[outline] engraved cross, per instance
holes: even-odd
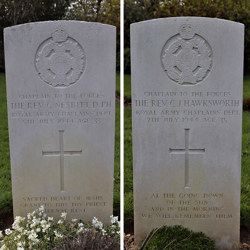
[[[178,149],[174,149],[170,148],[169,149],[170,154],[184,154],[185,156],[185,188],[189,188],[189,154],[201,154],[205,153],[205,148],[197,149],[195,149],[189,148],[189,133],[190,129],[186,128],[185,131],[185,148]]]
[[[67,156],[73,156],[78,155],[78,156],[82,154],[82,150],[76,151],[65,151],[64,148],[64,139],[63,135],[64,131],[63,130],[59,130],[59,147],[60,145],[59,151],[42,151],[42,155],[45,156],[59,156],[60,158],[60,181],[61,191],[65,191],[64,178],[64,157]]]

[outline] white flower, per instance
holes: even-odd
[[[56,223],[58,224],[62,224],[63,222],[64,221],[60,220]]]
[[[105,236],[106,234],[106,230],[103,229],[101,230],[103,235]]]
[[[57,231],[54,231],[56,238],[63,238],[63,235],[58,233]]]
[[[14,239],[15,241],[21,238],[21,235],[19,233],[18,235],[14,237]]]
[[[96,228],[102,229],[103,227],[103,223],[99,221],[94,225]]]
[[[92,221],[92,225],[95,225],[98,221],[98,220],[95,216]]]
[[[30,220],[32,216],[31,213],[28,213],[27,215],[27,219]]]
[[[23,242],[18,242],[17,245],[18,247],[22,247],[23,246]]]
[[[62,214],[61,212],[61,217],[65,220],[67,215],[66,211],[65,213],[64,211]]]
[[[37,227],[36,232],[40,232],[41,230],[42,229],[38,228]]]
[[[0,250],[8,250],[8,249],[5,244],[1,246],[3,247],[0,248]]]
[[[78,227],[83,227],[85,225],[82,223],[78,223]]]
[[[74,223],[77,222],[78,219],[72,219],[73,224]]]
[[[25,218],[20,216],[16,216],[15,219],[14,223],[20,223],[20,222],[25,220]]]
[[[44,206],[42,204],[39,209],[40,212],[44,212]]]
[[[41,220],[35,218],[31,221],[34,222],[29,226],[32,228],[38,225],[39,225],[40,221]]]
[[[31,232],[29,236],[28,235],[28,239],[33,240],[31,241],[36,241],[36,239],[38,236],[35,232]]]
[[[48,217],[48,221],[53,221],[53,217]]]
[[[22,247],[18,247],[17,250],[26,250]]]
[[[104,224],[100,221],[98,221],[98,220],[95,216],[92,221],[92,225],[96,228],[102,229],[103,225]]]
[[[8,229],[6,229],[5,232],[6,235],[8,235],[12,234],[12,230]]]
[[[80,227],[78,231],[77,232],[78,234],[84,231],[84,227]]]
[[[113,215],[110,216],[111,220],[111,223],[114,224],[118,222],[118,216],[114,217]]]
[[[17,216],[13,224],[12,223],[12,228],[20,232],[24,231],[23,230],[23,229],[24,228],[20,227],[19,223],[23,220],[23,218],[19,216]]]

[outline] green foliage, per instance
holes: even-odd
[[[113,212],[115,215],[119,215],[120,213],[120,105],[119,107],[120,103],[118,102],[116,102],[116,106],[115,123],[115,152],[114,171],[114,188],[113,207]]]
[[[3,72],[5,68],[4,61],[4,56],[3,33],[3,29],[6,27],[19,24],[31,22],[50,20],[57,20],[61,19],[64,15],[70,4],[71,0],[35,0],[37,1],[31,0],[0,0],[0,72]]]
[[[124,77],[124,96],[126,96],[128,100],[131,100],[131,76],[127,74],[125,74]]]
[[[124,216],[126,223],[133,223],[134,219],[134,207],[133,196],[133,192],[126,192],[124,195]]]
[[[241,173],[242,171],[241,180],[241,225],[244,225],[250,228],[250,186],[249,182],[250,178],[250,113],[248,112],[244,112],[243,115],[242,138],[242,166]]]
[[[130,71],[130,48],[125,48],[124,51],[124,72],[125,74],[130,73],[131,69]]]
[[[241,221],[241,225],[243,225],[250,228],[250,186],[249,182],[250,178],[250,113],[248,112],[243,112],[243,116],[242,137],[242,167],[241,172],[242,170],[241,181],[241,216],[240,214]],[[243,95],[243,99],[245,99],[250,98],[250,77],[245,77],[244,80]]]
[[[244,65],[245,73],[250,73],[250,6],[249,1],[245,0],[174,0],[140,0],[136,1],[130,0],[125,0],[124,9],[125,16],[124,25],[125,43],[125,48],[130,48],[130,34],[130,24],[136,22],[157,18],[169,17],[184,16],[193,16],[210,17],[226,19],[238,22],[245,24],[245,44]]]
[[[5,78],[5,74],[0,74],[0,214],[7,212],[12,210],[12,199],[11,178],[10,163],[9,142],[8,126],[7,111],[6,91]]]
[[[34,21],[55,20],[59,19],[63,17],[65,12],[69,6],[71,1],[69,0],[43,0],[39,1],[25,0],[26,1],[20,0],[0,0],[0,9],[1,19],[2,19],[1,23],[4,27]]]
[[[188,229],[181,226],[176,226],[168,227],[164,226],[160,228],[152,231],[143,243],[139,250],[151,250],[156,249],[154,250],[173,249],[184,250],[188,249],[197,250],[210,250],[215,249],[214,242],[204,234],[200,232],[196,233]]]
[[[247,98],[250,98],[250,76],[245,76],[244,78],[243,93],[243,100]]]
[[[95,22],[100,22],[113,25],[119,27],[120,21],[120,1],[118,0],[82,0],[75,0],[77,1],[72,1],[71,6],[66,13],[65,18],[71,20],[81,20]]]
[[[134,212],[133,203],[133,166],[132,145],[132,114],[131,109],[132,108],[128,107],[124,109],[124,192],[125,190],[124,197],[124,214],[125,220],[130,222],[133,221]],[[124,95],[129,99],[131,99],[131,80],[130,75],[125,75],[124,78]]]
[[[117,27],[117,53],[120,49],[120,0],[75,0],[77,1],[72,1],[71,8],[68,9],[65,15],[64,19],[71,20],[80,20],[85,21],[98,22],[113,25]],[[119,62],[119,54],[117,57],[117,62],[118,64]],[[119,68],[119,64],[117,66],[117,68]]]

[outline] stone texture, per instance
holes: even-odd
[[[47,213],[51,216],[58,218],[62,212],[67,211],[68,219],[77,218],[89,221],[95,216],[104,222],[109,222],[109,217],[112,213],[113,201],[114,142],[115,119],[115,57],[116,35],[115,27],[98,23],[93,23],[73,21],[55,21],[32,23],[5,28],[5,47],[8,109],[10,144],[14,214],[23,216],[43,204]]]
[[[179,17],[153,20],[131,24],[132,87],[133,131],[134,187],[135,229],[135,238],[138,244],[153,228],[163,225],[170,225],[179,224],[197,231],[201,231],[205,233],[216,241],[216,246],[222,249],[238,249],[239,245],[241,153],[242,114],[243,52],[244,28],[242,24],[219,19],[192,17]]]

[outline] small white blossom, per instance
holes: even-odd
[[[98,221],[98,220],[95,216],[92,221],[92,225],[95,225]]]
[[[27,219],[30,220],[32,216],[31,213],[28,213],[27,215]]]
[[[73,224],[74,223],[77,222],[78,219],[72,219]]]
[[[103,224],[100,220],[99,222],[98,220],[95,216],[92,221],[92,225],[96,228],[102,229],[103,228]]]
[[[5,244],[1,246],[3,247],[0,248],[0,250],[8,250],[8,249]]]
[[[18,247],[17,250],[26,250],[22,247]]]
[[[60,220],[56,223],[58,224],[62,224],[63,222],[64,221]]]
[[[8,235],[12,234],[12,230],[10,229],[6,229],[5,232],[6,235]]]
[[[14,239],[15,241],[20,239],[21,237],[20,233],[19,235],[15,236]]]
[[[18,247],[22,247],[24,245],[23,242],[18,242],[17,245]]]
[[[116,216],[115,218],[112,214],[110,217],[111,219],[111,223],[114,224],[118,222],[118,217]]]
[[[84,227],[84,224],[82,223],[78,223],[78,227]]]
[[[33,232],[28,236],[28,240],[29,239],[33,241],[36,241],[36,238],[39,236],[34,232]]]
[[[62,213],[61,214],[61,219],[62,217],[65,221],[67,214],[68,213],[64,212]]]
[[[63,235],[58,233],[57,231],[54,231],[56,238],[63,238]]]
[[[80,227],[77,232],[78,234],[84,231],[84,227]]]
[[[53,221],[53,217],[48,217],[48,221]]]
[[[40,212],[44,212],[44,206],[42,206],[44,205],[40,206],[39,210]]]

